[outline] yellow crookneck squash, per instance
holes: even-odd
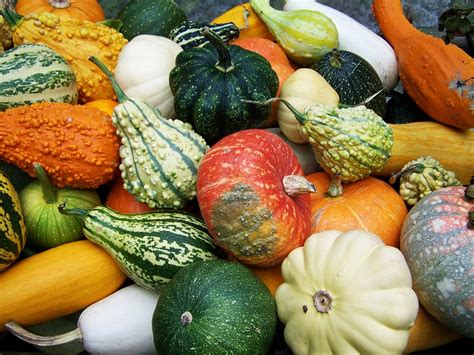
[[[87,20],[92,22],[96,22],[105,20],[105,14],[103,9],[97,0],[17,0],[15,8],[18,14],[25,15],[32,13],[50,12],[57,16]]]
[[[410,328],[414,323],[418,310],[418,300],[413,290],[410,272],[404,258],[399,249],[385,245],[375,234],[361,230],[342,232],[332,230],[314,234],[307,239],[304,246],[293,250],[282,263],[282,272],[284,283],[277,289],[275,297],[279,319],[285,324],[284,335],[286,342],[295,354],[346,354],[350,353],[373,354],[401,354],[408,342]]]
[[[50,13],[34,13],[23,17],[9,10],[2,10],[3,15],[13,30],[13,40],[15,45],[26,43],[40,43],[49,47],[64,57],[71,66],[76,76],[78,88],[80,103],[101,99],[115,99],[115,93],[111,85],[103,73],[95,67],[93,63],[87,59],[91,56],[97,56],[109,69],[114,70],[116,65],[119,53],[127,42],[121,33],[107,26],[85,20],[58,17]]]

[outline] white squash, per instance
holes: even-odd
[[[385,245],[379,237],[362,229],[348,232],[328,231],[313,234],[308,238],[303,246],[292,251],[282,263],[282,274],[284,281],[276,291],[275,299],[279,318],[285,324],[284,335],[286,342],[295,354],[401,354],[407,345],[410,327],[414,324],[418,309],[418,300],[411,287],[412,283],[410,272],[403,256],[399,250]]]
[[[395,53],[392,47],[381,37],[357,21],[342,12],[313,0],[287,0],[283,11],[291,11],[301,9],[307,9],[319,11],[330,18],[335,23],[339,36],[339,49],[349,51],[358,55],[371,64],[379,76],[386,90],[390,91],[398,84],[398,65]]]
[[[280,98],[287,100],[291,104],[300,112],[304,112],[305,108],[313,105],[317,103],[335,106],[339,105],[339,95],[321,75],[314,70],[307,68],[300,68],[288,77],[283,84],[280,93]],[[290,140],[295,143],[305,143],[307,142],[300,134],[298,130],[298,122],[293,113],[284,104],[280,102],[278,106],[277,117],[279,126],[284,135]]]
[[[114,73],[115,78],[119,85],[128,97],[140,98],[147,102],[151,106],[159,109],[163,116],[167,118],[175,118],[174,105],[174,99],[169,84],[169,75],[175,64],[176,57],[182,50],[181,46],[170,39],[164,37],[152,35],[140,35],[135,37],[125,45],[119,54],[116,67]]]
[[[145,289],[140,286],[134,284],[123,288],[85,309],[81,314],[78,321],[78,328],[68,333],[55,336],[38,336],[29,332],[14,322],[7,323],[5,327],[16,336],[29,343],[38,346],[51,346],[68,343],[80,339],[86,352],[94,354],[100,353],[105,354],[155,354],[152,329],[152,316],[159,298],[159,293]]]

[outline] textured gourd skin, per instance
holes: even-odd
[[[44,44],[51,48],[64,57],[71,66],[76,76],[80,102],[86,102],[101,99],[115,99],[115,92],[103,73],[95,67],[93,63],[88,61],[89,56],[93,55],[97,57],[112,70],[115,68],[119,52],[127,42],[121,33],[112,28],[85,20],[61,18],[49,13],[26,15],[14,30],[13,39],[15,45],[31,42]]]
[[[45,12],[50,12],[57,16],[74,18],[88,20],[92,22],[96,22],[105,20],[105,14],[98,0],[21,0],[17,0],[15,8],[17,12],[22,15],[26,15],[34,12],[38,13]]]
[[[31,176],[35,176],[33,163],[38,163],[42,165],[51,179],[52,183],[58,187],[95,188],[112,180],[115,171],[119,164],[119,141],[109,115],[96,108],[62,103],[37,103],[32,105],[9,109],[0,113],[0,159],[13,164],[25,171]]]
[[[277,74],[273,71],[270,64],[265,58],[258,54],[233,45],[227,46],[232,63],[231,67],[221,67],[215,64],[221,60],[218,52],[212,44],[208,44],[201,48],[195,48],[181,52],[176,58],[176,67],[170,72],[170,86],[175,99],[175,110],[178,118],[186,122],[192,122],[194,129],[210,143],[236,131],[257,127],[270,115],[271,107],[242,103],[243,99],[258,101],[264,101],[274,96],[278,90],[279,82]]]
[[[298,126],[300,132],[310,143],[318,161],[322,168],[332,176],[340,174],[343,182],[353,182],[364,178],[374,171],[382,168],[390,156],[393,143],[393,134],[391,129],[377,114],[363,106],[348,108],[337,108],[319,104],[308,107],[305,111],[308,120]]]

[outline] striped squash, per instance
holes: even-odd
[[[156,289],[165,284],[183,267],[196,261],[217,259],[217,250],[211,238],[203,221],[190,214],[174,211],[155,211],[146,213],[130,214],[122,214],[104,206],[98,206],[87,212],[81,209],[69,208],[62,209],[63,213],[85,215],[84,222],[84,234],[88,239],[104,248],[114,259],[128,277],[138,284],[149,289]]]
[[[45,45],[37,44],[24,44],[9,50],[0,55],[0,112],[9,108],[32,104],[36,102],[62,102],[74,104],[78,101],[78,93],[76,85],[76,78],[71,68],[63,57]]]
[[[0,171],[0,250],[0,271],[5,269],[16,260],[23,249],[26,241],[26,229],[20,203],[19,197],[13,186],[5,174]]]
[[[232,22],[217,24],[211,24],[200,21],[196,22],[192,21],[186,21],[171,31],[169,38],[186,50],[192,48],[205,46],[204,45],[210,42],[201,33],[206,27],[214,31],[226,44],[239,36],[239,28]]]

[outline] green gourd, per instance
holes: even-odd
[[[120,154],[122,161],[119,167],[121,171],[125,189],[135,196],[141,202],[147,203],[150,207],[171,208],[177,209],[182,208],[187,201],[196,198],[196,188],[197,170],[204,155],[209,148],[203,138],[194,132],[190,124],[177,120],[169,120],[163,117],[159,111],[140,99],[127,97],[119,86],[110,71],[95,57],[89,58],[106,74],[115,90],[119,103],[114,109],[112,117],[112,123],[117,129],[117,133],[122,139]]]
[[[195,130],[210,143],[237,131],[257,127],[261,125],[271,112],[271,107],[259,107],[243,103],[242,99],[255,100],[267,100],[276,94],[279,83],[277,75],[272,69],[270,64],[263,56],[234,45],[227,46],[222,39],[211,30],[205,29],[202,34],[210,43],[201,48],[194,48],[180,52],[176,60],[176,67],[170,72],[170,87],[175,99],[175,110],[178,118],[187,122],[191,122]]]
[[[36,175],[38,179],[27,185],[20,193],[20,199],[24,215],[27,231],[27,245],[35,250],[42,250],[51,248],[66,243],[85,238],[82,231],[83,221],[79,218],[75,216],[66,216],[61,214],[57,208],[66,201],[70,207],[89,209],[101,204],[98,193],[94,190],[64,188],[60,189],[56,189],[50,182],[47,174],[40,164],[34,164]]]

